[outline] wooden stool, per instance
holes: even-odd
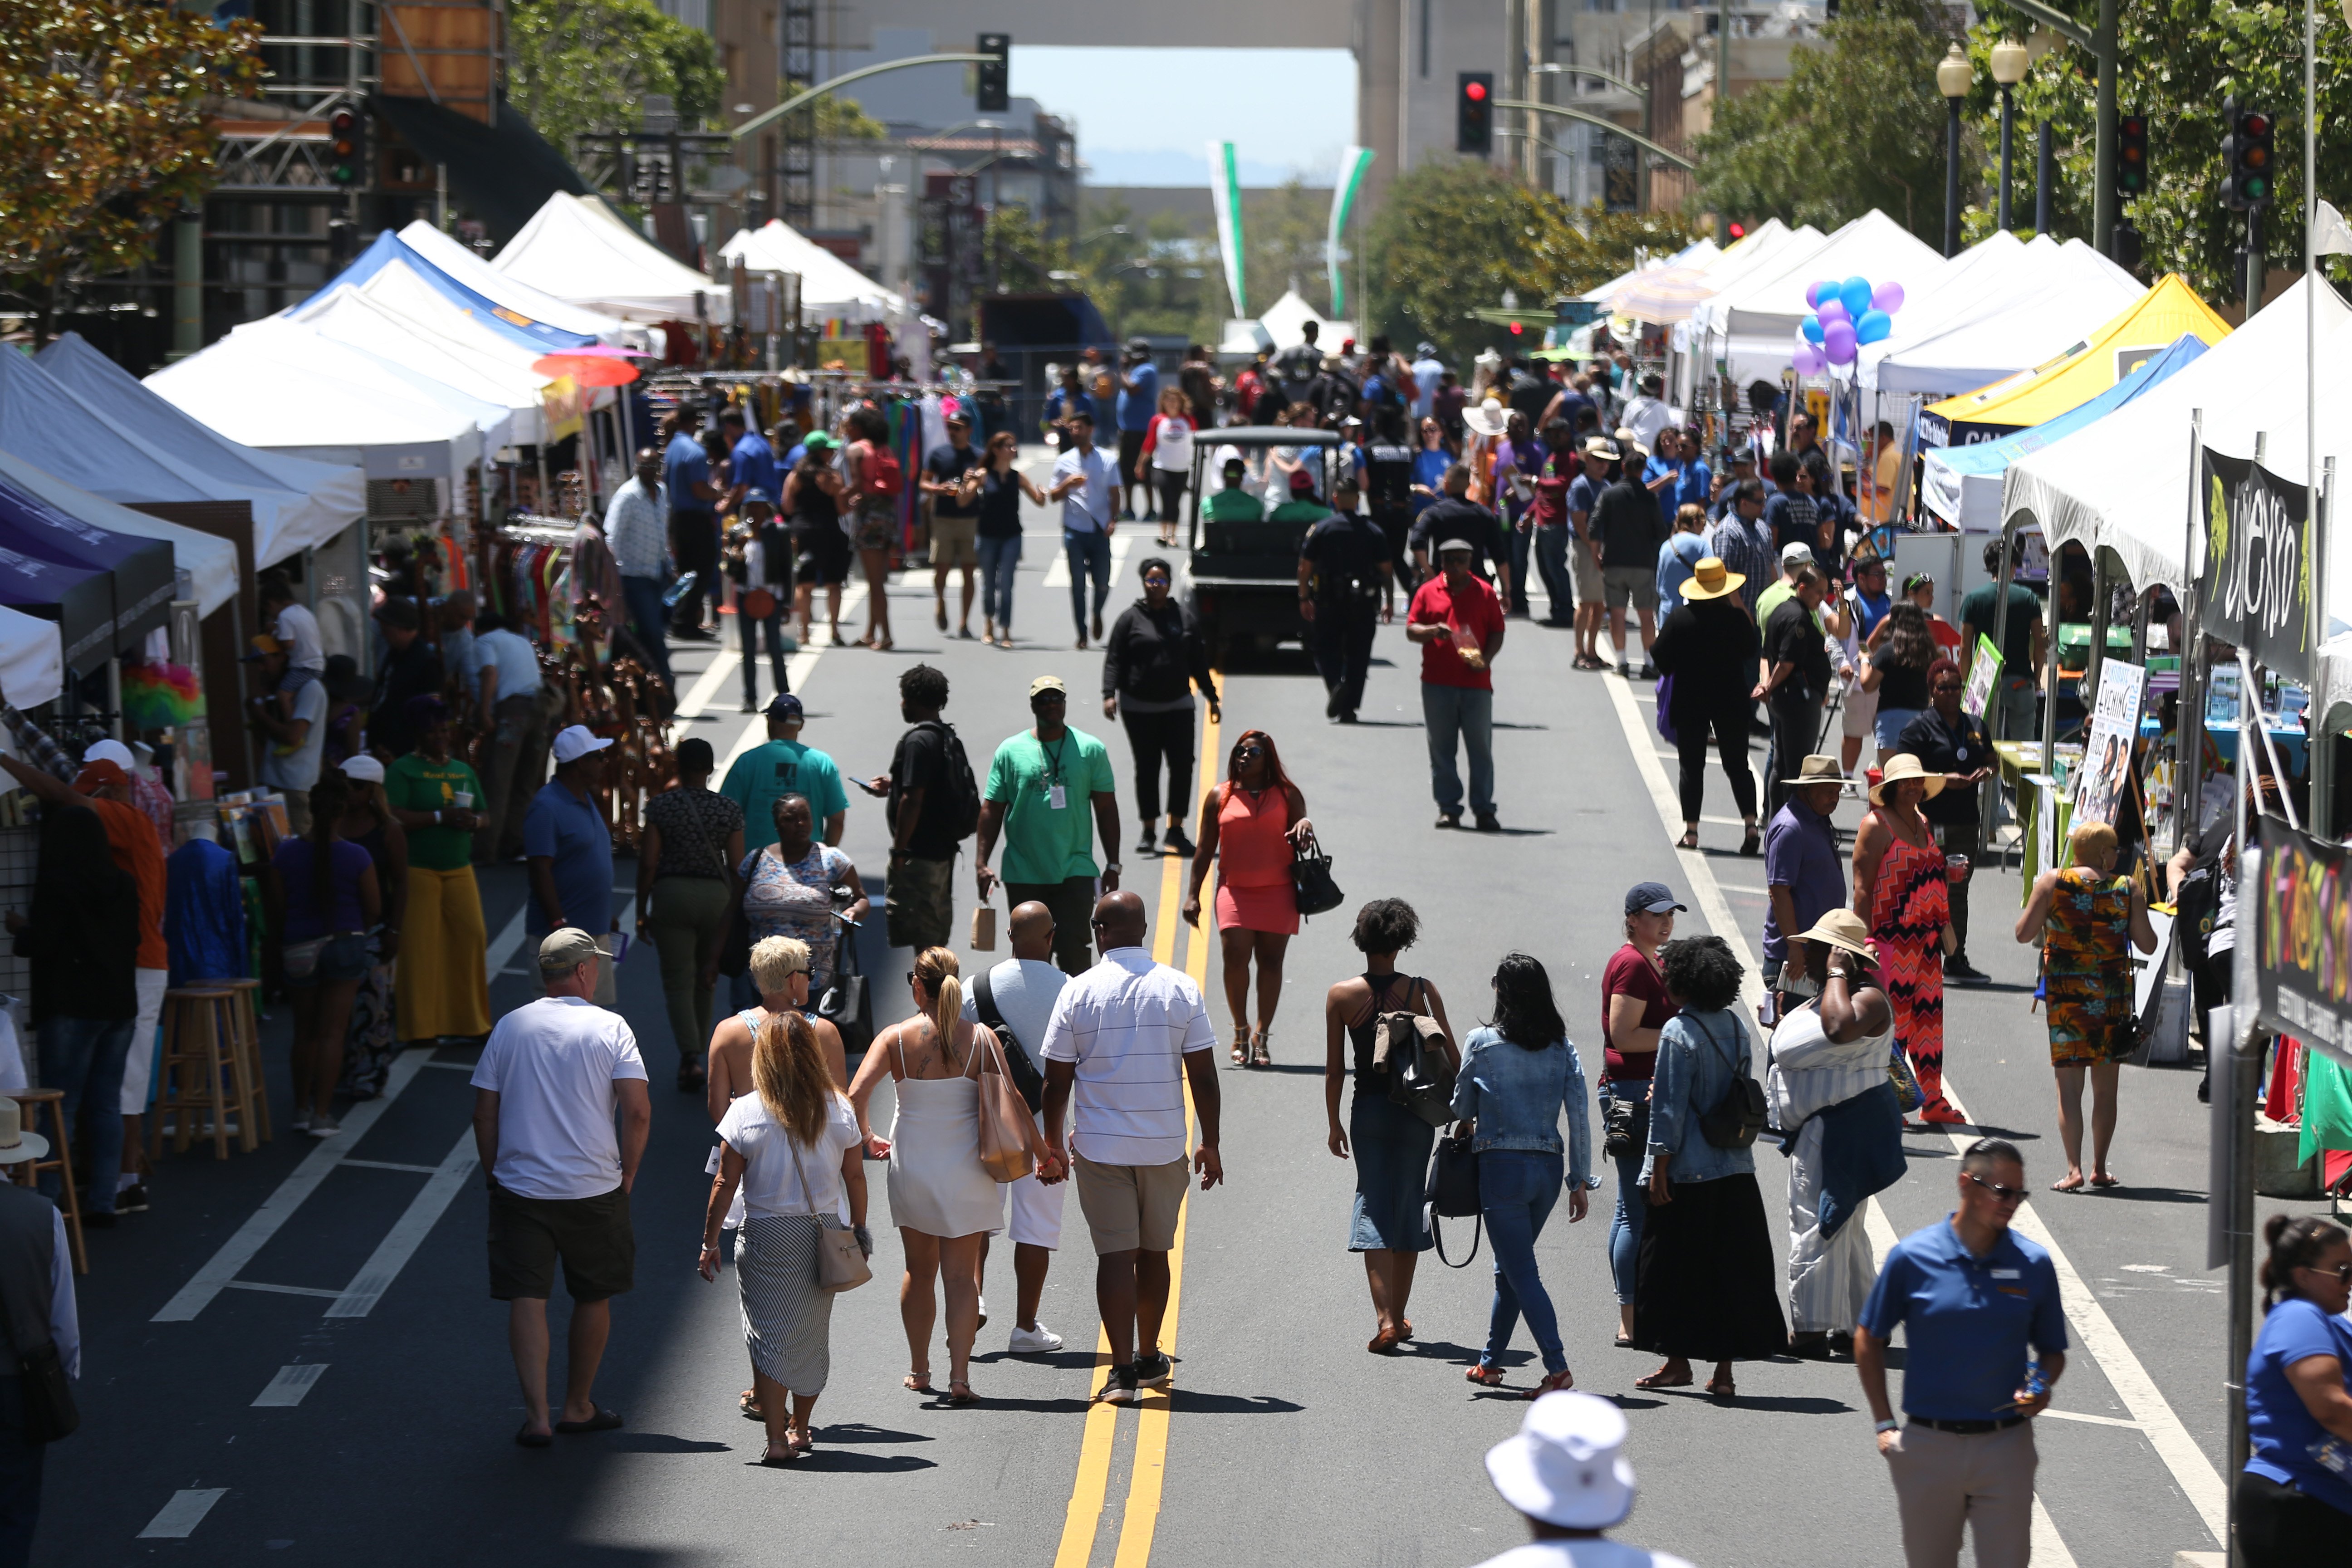
[[[63,1090],[51,1088],[16,1091],[10,1096],[23,1108],[23,1131],[45,1136],[51,1145],[49,1157],[20,1162],[8,1169],[10,1177],[19,1184],[37,1188],[39,1172],[57,1170],[61,1180],[60,1207],[64,1216],[71,1256],[78,1275],[89,1272],[83,1237],[79,1202],[74,1184],[68,1137],[63,1113]],[[45,1134],[39,1127],[40,1112],[46,1107],[51,1125]]]
[[[202,982],[205,988],[226,989],[237,994],[231,1009],[236,1035],[236,1048],[244,1064],[247,1081],[250,1088],[254,1129],[260,1142],[271,1142],[274,1136],[268,1087],[262,1065],[258,1035],[258,977]]]
[[[162,1083],[149,1126],[149,1157],[160,1157],[164,1115],[172,1115],[174,1152],[185,1152],[197,1131],[195,1111],[205,1110],[216,1160],[227,1158],[230,1118],[235,1116],[241,1150],[251,1152],[256,1146],[252,1112],[252,1089],[244,1058],[236,1050],[236,992],[223,987],[206,986],[167,990],[163,1013],[164,1044],[161,1067]]]

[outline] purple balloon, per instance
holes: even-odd
[[[1809,308],[1817,308],[1824,293],[1835,286],[1830,282],[1823,280],[1811,283],[1806,291],[1805,300]]]
[[[1796,347],[1792,356],[1792,366],[1801,376],[1811,376],[1820,374],[1825,363],[1822,352],[1808,342]]]
[[[1815,312],[1825,327],[1837,322],[1850,321],[1851,317],[1846,306],[1840,298],[1832,294],[1822,300]]]
[[[1872,303],[1874,309],[1891,314],[1897,312],[1903,306],[1906,297],[1903,288],[1898,282],[1887,281],[1877,284],[1872,292]]]
[[[1851,324],[1841,321],[1827,328],[1823,348],[1828,362],[1833,365],[1844,365],[1853,362],[1857,350],[1857,341],[1854,330]]]

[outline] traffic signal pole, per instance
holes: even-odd
[[[2115,157],[2117,137],[2117,0],[2100,0],[2097,26],[2093,47],[2097,64],[2095,138],[2095,207],[2094,247],[2102,254],[2114,258],[2114,234],[2119,220]]]
[[[2263,308],[2266,268],[2263,247],[2263,205],[2257,203],[2246,208],[2246,244],[2242,255],[2243,269],[2244,316],[2248,321]]]

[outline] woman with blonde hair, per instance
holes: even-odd
[[[829,1377],[829,1327],[833,1297],[819,1286],[817,1251],[821,1228],[851,1228],[869,1258],[873,1243],[865,1225],[867,1198],[856,1117],[835,1081],[809,1020],[795,1012],[772,1015],[760,1028],[751,1060],[753,1092],[738,1099],[719,1123],[722,1157],[707,1207],[698,1271],[714,1282],[719,1268],[719,1232],[740,1185],[746,1205],[735,1248],[743,1324],[768,1443],[761,1463],[777,1467],[811,1450],[810,1415]]]
[[[2136,1045],[2133,966],[2126,942],[2152,954],[2158,943],[2138,881],[2112,874],[2119,847],[2116,830],[2105,823],[2076,823],[2070,831],[2072,865],[2039,874],[2014,931],[2020,943],[2042,940],[2050,1051],[2057,1080],[2060,1133],[2069,1169],[2053,1190],[2074,1193],[2086,1184],[2081,1161],[2083,1090],[2086,1073],[2093,1090],[2093,1164],[2089,1185],[2105,1188],[2122,1184],[2108,1168],[2107,1156],[2116,1121],[2120,1063]]]
[[[933,1393],[929,1355],[937,1312],[934,1281],[944,1293],[950,1371],[948,1403],[964,1405],[977,1401],[968,1381],[968,1358],[983,1319],[978,1293],[982,1237],[1004,1226],[1000,1185],[980,1161],[979,1144],[981,1078],[1005,1070],[994,1033],[961,1016],[964,994],[954,952],[936,945],[920,952],[907,976],[917,1015],[886,1031],[866,1052],[848,1093],[856,1118],[863,1122],[871,1096],[886,1073],[895,1083],[896,1108],[887,1146],[887,1190],[892,1217],[901,1233],[906,1260],[899,1307],[909,1347],[910,1367],[902,1383],[909,1391]],[[1041,1180],[1059,1180],[1056,1159],[1030,1118],[1031,1142]]]

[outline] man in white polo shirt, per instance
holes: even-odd
[[[1221,1182],[1219,1086],[1211,1053],[1215,1033],[1198,986],[1181,971],[1154,962],[1143,945],[1147,926],[1144,904],[1134,892],[1113,892],[1095,905],[1092,925],[1101,961],[1062,990],[1045,1032],[1045,1135],[1072,1169],[1097,1257],[1097,1297],[1113,1365],[1098,1397],[1109,1403],[1132,1403],[1141,1386],[1166,1386],[1172,1368],[1157,1343],[1170,1293],[1169,1258],[1191,1169],[1198,1169],[1203,1192]],[[1185,1155],[1187,1080],[1200,1123],[1200,1144],[1189,1168]],[[1075,1127],[1066,1139],[1065,1121],[1075,1099]]]
[[[528,1413],[514,1440],[526,1447],[545,1447],[553,1433],[586,1433],[619,1427],[622,1415],[592,1403],[592,1387],[609,1334],[611,1297],[632,1289],[635,1252],[628,1196],[650,1132],[650,1107],[646,1069],[629,1025],[592,1001],[604,953],[586,929],[569,925],[549,933],[538,948],[544,996],[502,1016],[488,1039],[471,1081],[477,1091],[473,1122],[480,1161],[489,1179],[488,1253],[492,1298],[509,1302],[509,1340]],[[568,1336],[568,1381],[561,1419],[551,1423],[546,1367],[550,1344],[546,1310],[559,1261],[573,1304]]]
[[[1031,900],[1012,909],[1008,921],[1011,957],[980,973],[965,994],[962,1017],[990,1026],[1004,1047],[1009,1066],[1019,1058],[1013,1079],[1026,1100],[1040,1089],[1037,1066],[1052,1016],[1069,978],[1051,962],[1055,935],[1055,919],[1047,905]],[[1049,1353],[1063,1348],[1063,1338],[1041,1323],[1036,1315],[1054,1252],[1060,1247],[1066,1186],[1042,1183],[1034,1173],[1005,1185],[1016,1283],[1016,1317],[1008,1349],[1011,1354]],[[982,1268],[984,1275],[989,1251],[988,1236],[982,1237]]]

